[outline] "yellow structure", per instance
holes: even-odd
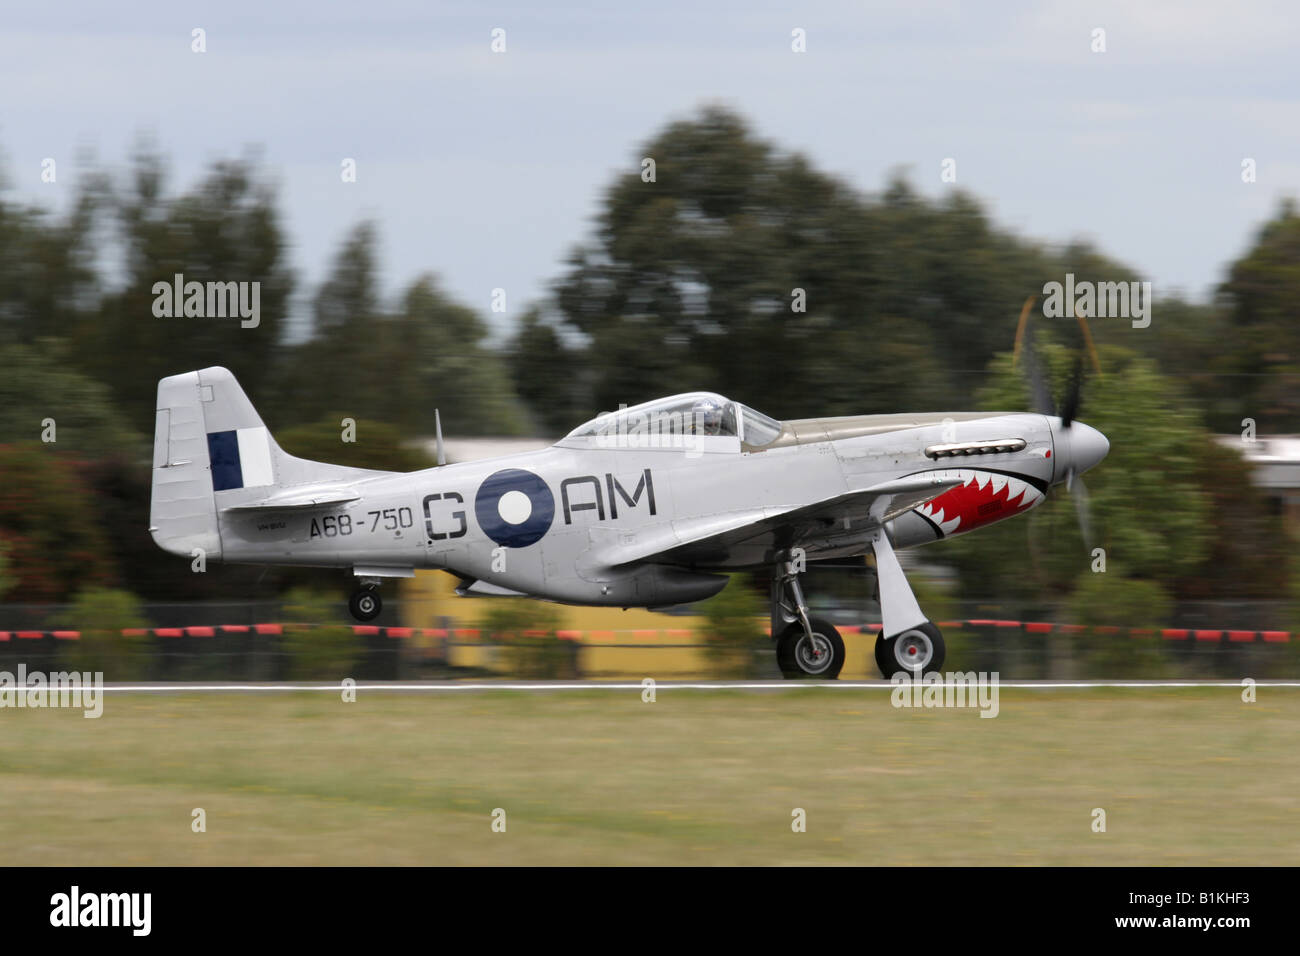
[[[584,677],[637,680],[649,675],[661,680],[711,677],[709,661],[702,650],[702,617],[673,615],[647,610],[553,605],[560,616],[559,636],[581,642],[583,649],[581,663]],[[454,595],[455,577],[441,571],[417,571],[414,579],[402,582],[403,623],[410,627],[447,631],[449,664],[502,670],[499,652],[480,632],[480,624],[496,597],[464,598]],[[840,628],[846,647],[846,661],[840,679],[872,679],[880,677],[874,666],[874,633],[860,633],[858,628]]]

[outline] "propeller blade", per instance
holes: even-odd
[[[1064,428],[1069,428],[1076,417],[1080,406],[1083,374],[1081,361],[1076,358],[1071,375],[1067,391],[1062,403],[1058,417],[1061,419]]]
[[[1076,310],[1076,315],[1082,334],[1085,347],[1092,361],[1093,370],[1098,377],[1102,376],[1102,372],[1096,347],[1092,337],[1086,318],[1081,311]]]
[[[1087,549],[1091,552],[1093,545],[1089,496],[1085,485],[1081,477],[1074,477],[1071,471],[1073,480],[1069,482],[1070,492],[1075,508],[1083,540]]]
[[[1040,414],[1053,415],[1053,407],[1051,396],[1036,353],[1033,347],[1032,334],[1027,335],[1029,314],[1038,296],[1029,296],[1023,305],[1018,322],[1013,355],[1013,368],[1017,365],[1023,351],[1026,378],[1030,389],[1033,410]]]

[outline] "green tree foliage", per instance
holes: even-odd
[[[309,588],[295,588],[285,595],[282,617],[286,624],[281,646],[289,656],[290,677],[295,680],[321,680],[338,681],[355,676],[354,671],[364,652],[363,642],[348,625],[332,623],[338,616],[337,602]],[[305,624],[326,624],[320,627],[299,627]]]
[[[13,562],[13,572],[18,581],[8,595],[11,600],[34,603],[56,601],[85,587],[108,584],[115,576],[95,502],[73,464],[41,443],[25,442],[0,446],[0,540],[4,541]]]
[[[117,402],[137,430],[151,435],[157,380],[168,375],[218,364],[231,368],[250,395],[257,396],[275,371],[278,347],[285,333],[285,318],[293,280],[286,261],[286,241],[280,229],[273,188],[252,160],[218,161],[192,190],[178,197],[166,196],[164,160],[155,153],[143,152],[135,158],[127,187],[113,189],[102,201],[113,210],[115,225],[125,252],[126,277],[122,286],[103,297],[96,312],[76,325],[73,351],[82,370],[111,388]],[[239,317],[158,317],[154,312],[156,282],[171,283],[177,273],[187,282],[260,282],[260,322],[255,328],[243,328]]]
[[[83,459],[114,456],[136,458],[146,453],[146,443],[142,434],[132,429],[118,408],[114,407],[108,390],[104,385],[77,372],[68,365],[66,349],[61,341],[47,339],[35,345],[0,345],[0,417],[0,442],[43,439],[44,419],[53,419],[55,441],[48,446]]]
[[[533,432],[560,437],[594,416],[597,411],[588,402],[595,370],[589,361],[589,353],[580,345],[568,342],[554,321],[547,321],[540,309],[534,308],[524,313],[517,333],[509,344],[507,355],[509,372],[520,397],[533,418]]]
[[[1097,627],[1111,626],[1123,628],[1117,635],[1091,632],[1076,636],[1055,635],[1054,639],[1073,643],[1076,656],[1086,660],[1086,673],[1100,677],[1120,678],[1138,673],[1153,679],[1169,676],[1172,668],[1161,641],[1155,634],[1145,639],[1135,639],[1127,633],[1128,628],[1147,628],[1153,630],[1170,623],[1172,602],[1165,588],[1155,581],[1130,579],[1112,573],[1098,574],[1085,572],[1079,576],[1078,586],[1069,600],[1066,615],[1071,622]]]
[[[1110,573],[1082,572],[1079,577],[1077,586],[1068,604],[1070,622],[1093,626],[1108,626],[1154,628],[1168,625],[1172,603],[1168,593],[1159,583],[1149,580],[1137,580]]]
[[[405,446],[399,429],[385,422],[362,420],[354,421],[355,441],[342,441],[344,415],[338,414],[311,424],[301,425],[275,432],[275,439],[284,451],[297,457],[347,466],[389,471],[414,471],[434,466],[437,462],[422,449]]]
[[[138,680],[147,677],[150,637],[146,634],[122,634],[124,630],[136,630],[148,627],[136,597],[127,591],[98,587],[89,587],[80,591],[59,623],[64,627],[81,631],[79,640],[60,642],[61,665],[77,671],[103,672],[105,681],[119,681]]]
[[[1089,494],[1094,544],[1106,550],[1107,574],[1155,581],[1171,589],[1179,579],[1198,572],[1210,551],[1215,521],[1200,462],[1213,440],[1181,397],[1176,383],[1161,375],[1151,360],[1115,346],[1101,349],[1102,375],[1086,382],[1081,420],[1101,430],[1110,440],[1110,452],[1104,463],[1084,477]],[[1084,545],[1070,496],[1059,486],[1031,514],[980,531],[976,540],[964,535],[942,545],[960,569],[965,596],[975,598],[994,594],[1041,601],[1069,593],[1081,573],[1090,573],[1094,558]],[[1028,408],[1028,390],[1023,374],[1012,367],[1012,354],[1003,352],[991,364],[989,384],[978,395],[981,408],[1007,410]],[[1051,370],[1056,394],[1063,394],[1073,359],[1072,352],[1042,338],[1038,347],[1042,362]]]
[[[45,211],[8,202],[0,195],[0,344],[32,344],[45,337],[65,335],[86,316],[99,287],[95,267],[96,238],[94,231],[103,201],[104,181],[98,174],[88,173],[82,179],[88,185],[79,189],[69,211],[60,219]]]
[[[434,408],[440,409],[447,428],[461,434],[520,434],[522,418],[504,363],[487,344],[487,327],[476,313],[451,301],[430,275],[421,276],[408,287],[395,311],[384,308],[378,292],[376,235],[373,225],[364,222],[347,238],[314,302],[314,337],[289,350],[284,405],[293,421],[315,420],[323,408],[336,408],[345,403],[351,417],[367,417],[397,424],[408,434],[431,435],[434,431]]]
[[[1294,201],[1286,201],[1274,218],[1263,226],[1254,245],[1245,256],[1233,264],[1220,290],[1229,333],[1226,338],[1206,343],[1208,348],[1225,351],[1227,370],[1232,373],[1231,390],[1239,399],[1234,419],[1224,423],[1225,429],[1238,430],[1240,417],[1256,418],[1261,433],[1279,433],[1300,430],[1300,324],[1296,318],[1297,303],[1300,299],[1300,214]]]
[[[720,592],[700,605],[704,620],[702,631],[704,650],[712,675],[720,679],[743,679],[757,676],[760,669],[760,653],[769,640],[764,630],[765,606],[745,575],[735,575],[730,583]]]
[[[1276,600],[1285,594],[1295,566],[1296,541],[1288,535],[1281,513],[1275,513],[1267,497],[1253,484],[1252,467],[1241,455],[1247,446],[1240,442],[1228,447],[1213,441],[1205,445],[1198,457],[1196,479],[1210,503],[1210,545],[1203,561],[1172,584],[1175,598],[1196,600],[1241,599]]]
[[[571,351],[564,373],[590,383],[590,407],[610,409],[672,391],[715,388],[781,418],[967,406],[981,371],[994,352],[1008,346],[1020,302],[1077,263],[1091,272],[1123,271],[1083,247],[1055,256],[995,228],[977,202],[959,190],[929,202],[896,177],[880,197],[865,197],[795,154],[784,153],[755,137],[738,116],[713,107],[662,131],[638,153],[656,160],[656,182],[644,182],[637,166],[613,183],[605,196],[593,242],[575,252],[555,292],[564,330],[581,334],[587,353],[584,363]],[[515,354],[528,356],[524,334],[537,341],[537,327],[524,327]],[[533,367],[526,361],[514,367],[520,390]],[[796,288],[806,294],[806,311],[792,310]]]
[[[482,632],[491,640],[503,645],[508,672],[513,676],[529,679],[576,678],[576,647],[571,641],[562,639],[557,634],[560,621],[559,613],[553,605],[543,602],[514,598],[490,598],[491,603],[481,623]]]

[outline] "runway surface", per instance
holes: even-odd
[[[360,692],[439,693],[468,693],[500,691],[543,693],[569,691],[642,691],[648,686],[640,682],[612,681],[501,682],[481,681],[453,681],[401,682],[368,681],[349,686]],[[165,694],[172,693],[342,692],[343,683],[294,682],[175,682],[171,683],[104,683],[104,692]],[[655,690],[695,690],[700,691],[733,690],[760,692],[820,689],[841,690],[892,691],[897,685],[885,680],[872,681],[653,681]],[[999,681],[996,687],[1038,690],[1066,690],[1120,688],[1172,689],[1189,688],[1228,688],[1239,690],[1244,686],[1240,680],[1062,681],[1033,680]],[[1300,681],[1260,680],[1254,682],[1257,687],[1300,689]]]

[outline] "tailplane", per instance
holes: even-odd
[[[281,450],[232,373],[220,366],[162,378],[157,393],[150,528],[155,543],[169,552],[189,557],[198,549],[210,560],[222,557],[220,513],[228,510],[281,509],[308,507],[358,497],[349,484],[388,473],[310,461],[294,457]]]

